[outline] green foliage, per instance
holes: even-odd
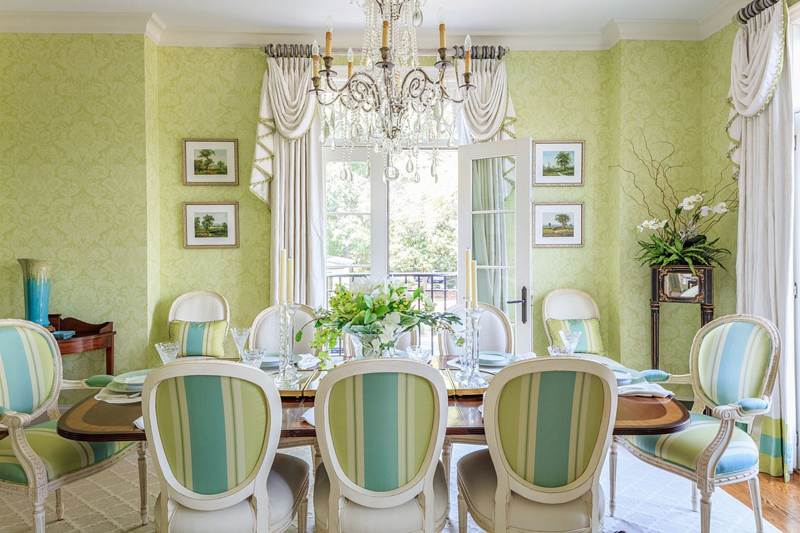
[[[678,233],[669,230],[669,226],[665,226],[662,238],[661,233],[650,234],[650,241],[638,241],[642,249],[637,259],[644,265],[652,266],[656,265],[662,267],[672,265],[688,265],[694,274],[694,265],[717,265],[725,269],[721,261],[725,256],[730,255],[730,251],[717,245],[719,238],[709,242],[705,236],[701,235],[682,241]]]

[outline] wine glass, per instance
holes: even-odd
[[[164,342],[155,344],[155,346],[162,360],[165,365],[170,363],[176,360],[178,353],[180,349],[180,343],[176,342]]]
[[[250,332],[250,328],[239,328],[235,327],[230,329],[230,332],[233,338],[238,351],[239,357],[242,358],[245,343]]]
[[[577,346],[579,339],[581,335],[581,332],[575,332],[567,330],[560,330],[559,333],[564,344],[564,345],[568,347],[568,355],[573,355],[574,351]]]

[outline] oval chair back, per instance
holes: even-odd
[[[542,306],[542,314],[545,330],[549,345],[553,343],[547,323],[549,319],[565,320],[574,319],[581,320],[585,319],[600,318],[599,309],[594,299],[588,293],[574,289],[565,288],[552,291],[545,296]]]
[[[324,465],[330,480],[329,509],[340,509],[340,498],[344,497],[360,505],[373,508],[388,508],[398,506],[420,496],[426,531],[433,531],[434,517],[434,474],[444,442],[447,414],[447,395],[445,383],[439,372],[428,365],[404,359],[387,358],[354,361],[334,368],[320,382],[314,405],[318,439]],[[340,517],[333,511],[328,518],[328,531],[335,532],[339,530]]]
[[[147,376],[144,384],[142,405],[145,425],[161,487],[161,506],[154,511],[161,514],[161,525],[168,524],[168,501],[173,500],[183,506],[202,511],[212,511],[230,507],[248,498],[252,498],[258,532],[268,532],[269,518],[267,478],[276,453],[281,429],[282,413],[280,397],[274,382],[263,371],[230,361],[204,360],[171,363],[155,370]]]
[[[705,406],[712,410],[719,405],[728,405],[747,398],[768,399],[774,388],[781,352],[780,333],[771,321],[757,316],[741,314],[722,317],[712,321],[698,331],[693,340],[690,356],[692,383],[695,399],[694,412],[702,412]]]
[[[56,340],[51,333],[40,325],[25,320],[3,319],[0,323],[0,406],[8,410],[30,415],[32,419],[46,413],[49,408],[55,406],[61,387],[62,377],[62,367],[60,351]]]
[[[262,349],[275,354],[280,353],[280,340],[279,336],[280,326],[280,309],[279,305],[273,305],[257,315],[252,324],[248,344],[249,349]],[[312,308],[302,304],[296,304],[298,308],[293,318],[293,337],[302,328],[303,336],[300,342],[294,342],[293,349],[295,354],[316,354],[317,350],[311,347],[310,343],[314,339],[316,314]]]
[[[588,513],[592,521],[591,531],[598,531],[599,479],[612,436],[617,404],[617,386],[613,371],[598,362],[572,357],[550,357],[523,361],[507,366],[493,378],[485,395],[484,414],[487,442],[498,480],[494,514],[494,531],[507,531],[507,503],[513,492],[533,501],[549,504],[557,504],[572,501],[590,492],[592,496],[584,500],[592,505]]]
[[[498,308],[489,304],[479,303],[479,308],[484,311],[480,321],[480,328],[479,347],[480,351],[493,351],[514,354],[514,338],[510,321],[505,313]],[[442,331],[439,335],[439,353],[443,355],[457,356],[463,354],[465,350],[464,346],[456,346],[454,336],[448,331]],[[447,310],[462,318],[462,332],[465,318],[465,306],[461,304]]]
[[[186,293],[180,296],[173,301],[168,314],[168,324],[174,320],[189,322],[213,322],[223,320],[229,325],[229,306],[227,300],[221,295],[214,292],[203,290],[198,290]]]

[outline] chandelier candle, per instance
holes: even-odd
[[[348,49],[347,59],[348,63],[348,80],[352,77],[353,73],[354,63],[354,53],[351,46]]]
[[[314,82],[316,87],[318,85],[319,73],[319,45],[315,39],[312,45],[312,53],[313,73],[313,77],[318,80]]]
[[[439,34],[440,48],[446,48],[446,34],[445,17],[443,8],[440,8],[438,12],[439,24]]]
[[[471,51],[472,45],[471,36],[467,35],[464,46],[465,52],[465,74],[471,74]]]
[[[331,16],[328,16],[326,20],[326,42],[325,55],[329,57],[333,56],[332,55],[332,38],[333,24]]]

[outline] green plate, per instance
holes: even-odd
[[[130,386],[131,385],[142,385],[146,377],[154,369],[143,369],[145,370],[140,370],[129,372],[119,375],[114,378],[114,382],[119,383]]]
[[[128,385],[112,381],[106,387],[110,390],[116,392],[126,393],[141,392],[144,385]]]

